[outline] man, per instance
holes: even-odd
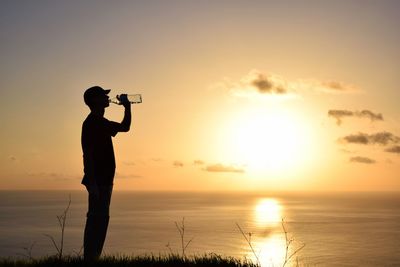
[[[109,106],[109,99],[108,94],[111,90],[106,90],[98,86],[93,86],[85,91],[84,96],[84,101],[89,107],[91,111],[83,123],[81,140],[83,153],[84,171],[84,176],[82,182],[86,187],[89,194],[87,218],[84,235],[84,259],[88,261],[97,260],[100,256],[104,243],[108,226],[109,218],[109,209],[115,172],[115,160],[112,141],[111,137],[115,137],[118,132],[129,132],[131,121],[131,105],[127,98],[127,95],[120,95],[119,100],[125,109],[124,117],[121,123],[110,121],[104,118],[105,108]]]

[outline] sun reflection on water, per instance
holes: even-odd
[[[280,203],[275,199],[269,198],[265,198],[267,199],[260,199],[255,208],[255,221],[257,225],[263,227],[276,225],[276,224],[281,222],[282,216],[281,211],[282,209]]]
[[[258,257],[262,267],[271,266],[282,266],[285,256],[285,242],[284,237],[280,234],[274,234],[266,238],[261,239],[256,245],[259,252],[260,253]]]
[[[283,216],[282,206],[278,200],[271,198],[263,198],[257,202],[254,208],[254,220],[257,230],[252,237],[252,244],[257,255],[257,257],[254,254],[251,250],[247,250],[247,257],[253,260],[253,262],[257,262],[257,258],[262,267],[271,266],[282,266],[285,257],[286,249],[286,241],[281,227],[281,223]]]

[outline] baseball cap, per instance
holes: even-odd
[[[88,106],[92,101],[93,99],[99,96],[106,95],[112,90],[108,89],[103,89],[102,87],[98,86],[94,86],[87,89],[84,94],[84,101]]]

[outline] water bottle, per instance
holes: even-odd
[[[127,97],[128,101],[132,104],[137,104],[142,103],[142,99],[141,94],[130,94],[132,95],[127,95]],[[122,104],[120,100],[119,101],[120,95],[117,95],[116,97],[109,99],[109,102],[112,103],[120,105]]]

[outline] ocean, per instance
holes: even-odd
[[[262,266],[282,266],[286,252],[286,244],[290,241],[288,255],[300,249],[286,266],[318,266],[400,266],[400,193],[316,193],[304,192],[298,193],[180,192],[127,192],[115,191],[112,198],[110,223],[106,243],[104,249],[104,254],[125,254],[130,255],[182,253],[181,237],[177,226],[185,228],[183,239],[185,245],[189,242],[185,255],[200,255],[212,253],[249,259],[260,262]],[[47,235],[53,236],[59,242],[61,232],[56,216],[61,215],[71,196],[71,205],[67,214],[65,231],[64,250],[66,254],[75,255],[81,253],[84,226],[87,207],[87,192],[83,191],[0,191],[0,257],[22,258],[30,254],[34,257],[56,254],[56,249]]]

